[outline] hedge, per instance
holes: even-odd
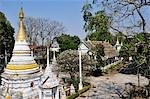
[[[123,62],[121,60],[120,62],[116,63],[118,64],[112,65],[108,68],[104,70],[102,71],[106,73],[110,70],[113,69],[117,66]]]
[[[84,89],[79,90],[76,92],[67,97],[67,99],[75,99],[76,98],[81,94],[85,92],[90,89],[91,85],[90,83],[89,85],[88,85],[84,87],[82,88]]]

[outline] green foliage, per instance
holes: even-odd
[[[145,37],[144,39],[144,34],[142,33],[140,33],[134,36],[134,38],[138,41],[144,41]]]
[[[13,48],[14,48],[14,41],[15,43],[14,36],[14,29],[9,22],[5,16],[1,11],[0,13],[0,55],[4,55],[5,57],[5,49],[6,49],[8,56],[8,62],[10,60]],[[3,62],[2,64],[4,64],[4,59]]]
[[[101,59],[105,56],[104,49],[104,47],[100,44],[96,46],[96,51],[95,56],[96,54],[96,58],[95,62],[96,60],[94,67],[96,68],[93,68],[91,73],[92,73],[93,76],[100,76],[102,72],[101,68],[99,67],[104,67],[105,65],[105,60]]]
[[[103,72],[108,73],[110,70],[110,72],[115,70],[121,66],[122,66],[123,62],[124,61],[120,61],[116,64],[112,65],[108,68],[104,70],[103,71]]]
[[[78,89],[78,85],[80,81],[80,80],[77,76],[77,78],[70,79],[70,85],[73,84],[75,88],[76,91]],[[84,82],[84,81],[83,80],[83,82]]]
[[[112,36],[113,35],[108,32],[93,32],[95,33],[91,33],[91,34],[87,36],[87,38],[93,41],[105,41],[106,40],[112,43],[114,42],[114,37]]]
[[[85,31],[89,33],[87,37],[85,37],[91,40],[100,41],[108,40],[107,41],[113,42],[113,37],[111,33],[109,31],[110,22],[109,21],[109,16],[108,18],[104,11],[100,10],[102,11],[98,11],[94,14],[93,15],[91,10],[92,10],[91,4],[85,4],[82,9],[83,14],[83,18],[85,22],[84,27]]]
[[[70,95],[70,96],[67,97],[67,99],[75,99],[76,98],[81,94],[85,92],[90,89],[91,85],[91,84],[88,85],[84,87],[82,87],[84,88],[75,93]]]
[[[119,52],[121,57],[123,57],[128,60],[128,59],[130,56],[134,56],[135,54],[135,45],[132,43],[125,43],[121,48],[120,52]]]
[[[87,22],[91,19],[89,18],[92,17],[91,8],[92,10],[92,5],[87,3],[82,7],[83,17],[84,21]],[[86,23],[85,24],[86,26]]]
[[[138,33],[138,34],[134,36],[134,42],[138,43],[139,42],[145,42],[150,43],[150,40],[147,38],[150,38],[150,34],[148,33]],[[146,35],[146,39],[145,37]]]
[[[83,18],[85,22],[84,28],[86,32],[92,32],[93,34],[94,31],[98,32],[102,31],[100,32],[107,32],[109,27],[109,19],[106,15],[104,11],[97,11],[93,16],[89,9],[89,7],[85,7],[85,6],[89,6],[89,4],[87,4],[83,6],[82,10],[83,14]]]
[[[80,45],[80,40],[78,36],[72,36],[65,34],[60,35],[62,36],[57,37],[57,40],[59,44],[61,52],[67,50],[71,49],[72,50],[77,50],[78,48],[79,43]]]
[[[77,93],[73,93],[73,94],[67,97],[67,99],[74,99],[78,97],[79,95],[78,91]]]
[[[84,88],[78,91],[79,95],[85,92],[90,89],[91,85],[86,85],[88,86],[82,87]]]
[[[106,56],[105,55],[104,51],[104,47],[101,45],[97,45],[96,48],[96,56],[97,62],[96,66],[98,67],[101,66],[99,67],[104,67],[104,60],[103,62],[102,57]]]
[[[149,46],[145,46],[145,41],[144,34],[142,33],[140,33],[135,35],[131,38],[128,38],[124,39],[124,43],[120,51],[120,56],[125,57],[123,58],[128,59],[128,57],[133,56],[135,60],[136,62],[136,60],[141,61],[138,59],[142,59],[143,55],[147,53],[148,47]],[[148,38],[150,36],[147,32],[146,34]],[[137,58],[137,59],[135,58],[140,56],[142,55],[142,57],[141,58]],[[150,40],[147,40],[147,42],[150,42]]]

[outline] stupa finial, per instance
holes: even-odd
[[[25,41],[26,40],[26,36],[24,28],[23,20],[24,16],[23,10],[22,6],[19,13],[19,20],[20,18],[19,23],[19,28],[18,33],[16,39],[18,41]]]
[[[23,19],[24,17],[23,8],[21,7],[19,14],[19,19]]]

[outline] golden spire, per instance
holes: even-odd
[[[19,28],[18,33],[16,39],[16,41],[22,41],[26,40],[26,35],[24,29],[23,19],[24,17],[23,8],[21,7],[19,14]]]
[[[24,18],[23,8],[21,7],[19,14],[19,18],[22,19]]]

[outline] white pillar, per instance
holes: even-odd
[[[57,62],[56,61],[56,58],[55,51],[53,51],[53,63]]]
[[[49,68],[49,46],[47,46],[47,65]]]
[[[82,80],[82,67],[81,54],[82,54],[80,49],[78,50],[79,52],[79,79],[80,77],[79,89],[80,91],[83,87]]]

